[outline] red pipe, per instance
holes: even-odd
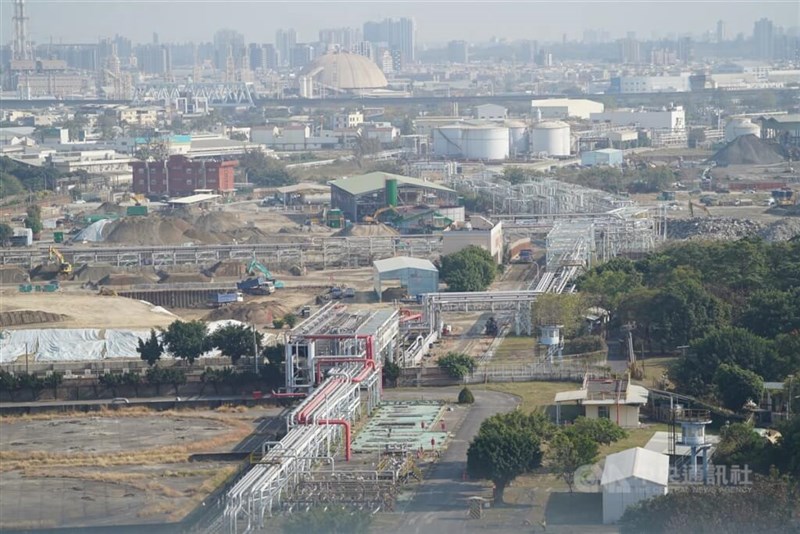
[[[365,379],[369,374],[375,370],[375,362],[368,359],[365,363],[365,367],[359,375],[352,379],[352,382],[359,383]]]
[[[304,424],[307,422],[307,418],[308,412],[312,411],[320,404],[324,401],[329,389],[333,388],[342,382],[340,379],[335,379],[326,384],[322,389],[317,392],[315,392],[308,405],[303,408],[297,415],[297,422]]]
[[[324,419],[322,420],[318,420],[317,423],[323,425],[340,425],[344,426],[345,434],[345,453],[346,461],[350,462],[351,456],[351,445],[350,441],[351,429],[350,424],[348,421],[341,419]]]

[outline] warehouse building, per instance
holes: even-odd
[[[669,457],[660,453],[637,447],[607,456],[601,479],[603,510],[603,523],[608,524],[618,521],[623,515],[627,508],[640,502],[658,496],[662,496],[668,494],[669,470]]]
[[[415,297],[425,293],[433,293],[438,292],[439,272],[430,260],[408,257],[395,257],[382,260],[378,260],[373,263],[374,289],[380,300],[387,281],[398,281],[400,287],[404,288],[409,296]]]
[[[570,118],[589,119],[591,113],[599,113],[603,112],[605,108],[603,103],[585,99],[573,99],[561,98],[559,99],[550,99],[532,100],[531,106],[534,116],[538,119],[558,119],[562,120]]]
[[[581,165],[586,166],[621,166],[623,162],[623,151],[615,149],[606,148],[596,150],[583,152],[581,155]]]
[[[341,210],[347,219],[354,222],[360,222],[367,217],[372,217],[381,210],[402,206],[430,206],[443,207],[456,206],[458,202],[458,195],[456,191],[436,183],[414,178],[382,172],[374,172],[363,175],[347,177],[331,182],[331,202],[332,208]]]
[[[442,246],[442,255],[448,255],[458,252],[470,246],[476,246],[488,251],[498,264],[502,264],[504,248],[502,221],[495,224],[481,216],[472,216],[469,222],[452,225],[450,229],[442,234],[443,239]]]

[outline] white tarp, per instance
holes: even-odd
[[[113,221],[110,219],[101,219],[91,224],[85,228],[75,237],[74,241],[79,242],[87,241],[88,242],[99,242],[104,240],[103,231],[106,225]]]
[[[137,351],[139,339],[147,340],[150,335],[150,331],[137,331],[115,330],[110,329],[105,331],[106,347],[106,358],[139,358],[140,356]]]

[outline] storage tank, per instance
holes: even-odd
[[[570,156],[570,128],[567,123],[560,121],[544,121],[535,124],[531,131],[531,153],[544,153],[550,156]]]
[[[386,196],[386,201],[388,206],[396,207],[398,204],[398,183],[396,179],[392,178],[387,178],[385,182]]]
[[[741,136],[752,134],[760,137],[761,130],[759,126],[755,124],[748,118],[734,118],[729,120],[725,127],[725,141],[730,142]]]
[[[437,156],[450,157],[463,157],[462,140],[462,131],[461,126],[454,124],[440,127],[433,130],[433,151]]]
[[[527,125],[521,121],[508,120],[510,121],[505,121],[504,126],[508,128],[509,132],[509,150],[511,155],[514,156],[527,153],[529,146],[527,131]]]
[[[497,161],[507,159],[509,154],[509,129],[503,126],[490,126],[466,126],[462,129],[463,151],[463,157],[472,160],[486,160]]]

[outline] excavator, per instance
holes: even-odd
[[[274,275],[261,263],[257,261],[258,260],[254,258],[248,265],[246,271],[248,276],[252,277],[261,275],[267,280],[273,282],[275,288],[284,288],[284,283],[275,279]]]
[[[702,210],[705,214],[707,216],[711,216],[710,212],[706,206],[702,204],[696,204],[694,203],[690,200],[688,204],[690,216],[694,218],[694,208],[698,208]]]
[[[66,261],[62,253],[52,246],[49,246],[49,260],[57,259],[59,264],[59,275],[64,276],[68,276],[72,274],[73,270],[72,264]]]
[[[375,211],[372,216],[364,216],[362,220],[364,223],[375,224],[380,224],[379,216],[383,214],[390,211],[396,214],[399,214],[398,210],[393,206],[386,206]]]

